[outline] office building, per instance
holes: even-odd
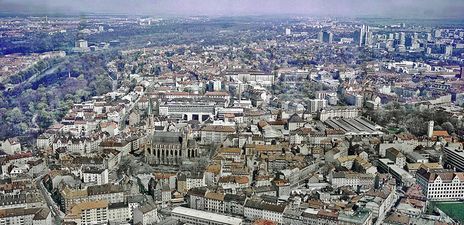
[[[364,25],[363,24],[359,30],[355,32],[355,36],[354,39],[359,47],[365,46],[369,46],[371,44],[372,34],[370,31],[369,26]]]
[[[285,35],[290,36],[291,34],[291,29],[290,28],[286,28],[285,31]]]
[[[319,33],[319,37],[318,35],[319,42],[322,42],[329,43],[329,44],[333,42],[333,34],[329,31],[322,31],[320,32]]]
[[[444,54],[447,56],[452,56],[453,52],[453,46],[451,45],[447,45],[446,47],[445,45],[445,50]]]
[[[406,42],[406,34],[404,32],[400,32],[399,45],[405,46]]]
[[[444,165],[450,168],[453,168],[454,170],[464,172],[464,152],[462,148],[445,147],[444,150]]]

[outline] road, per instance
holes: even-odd
[[[52,199],[50,194],[43,184],[42,179],[46,174],[47,173],[43,174],[34,179],[34,181],[36,185],[39,189],[40,190],[42,195],[43,195],[48,207],[51,211],[56,224],[62,224],[63,219],[65,215],[64,213],[60,211],[58,206]]]
[[[126,111],[126,113],[121,117],[122,123],[120,124],[120,128],[121,130],[125,129],[125,122],[128,118],[129,114],[131,113],[133,109],[138,103],[142,97],[143,95],[144,97],[144,93],[143,93],[133,102],[135,103],[132,103]]]

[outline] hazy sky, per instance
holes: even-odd
[[[241,15],[286,14],[326,15],[335,16],[379,16],[429,18],[464,18],[464,0],[0,0],[0,11],[12,13],[16,12],[75,13],[112,13],[158,15]]]

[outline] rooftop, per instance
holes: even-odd
[[[194,209],[182,207],[176,207],[170,212],[174,215],[184,215],[189,217],[193,217],[205,219],[216,222],[221,224],[234,225],[241,225],[242,223],[242,219],[237,218],[218,214]]]

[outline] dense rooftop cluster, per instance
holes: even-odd
[[[111,91],[83,96],[77,104],[72,101],[60,120],[40,131],[36,138],[24,141],[24,135],[1,141],[0,224],[19,218],[26,224],[143,224],[333,224],[356,225],[385,224],[456,224],[463,217],[435,207],[435,202],[444,201],[458,203],[464,199],[463,107],[464,101],[463,76],[464,29],[400,25],[364,25],[358,21],[302,20],[297,23],[268,21],[271,25],[257,25],[255,34],[249,24],[243,29],[225,27],[218,33],[225,36],[224,43],[212,37],[210,41],[120,47],[126,42],[96,43],[106,32],[123,34],[120,29],[129,27],[140,32],[169,24],[188,25],[192,20],[171,21],[144,19],[108,20],[96,18],[88,21],[87,27],[72,28],[75,21],[71,20],[51,29],[49,25],[59,23],[26,19],[19,24],[31,23],[42,26],[52,35],[66,33],[66,29],[77,29],[82,35],[70,49],[37,54],[0,56],[0,74],[5,81],[26,64],[32,66],[40,57],[55,58],[77,57],[108,51],[118,51],[117,57],[108,57],[104,68],[113,82]],[[24,33],[12,19],[0,19],[5,30],[0,30],[0,37],[20,37]],[[213,26],[211,20],[195,18],[194,22]],[[84,79],[69,75],[65,80],[74,81]],[[16,84],[9,83],[3,93],[9,93],[8,86],[14,88]]]

